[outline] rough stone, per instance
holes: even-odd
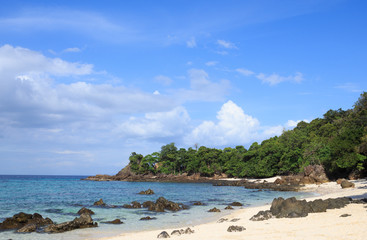
[[[91,215],[92,215],[96,214],[91,210],[87,208],[84,207],[80,209],[77,213],[79,215],[83,214],[84,213]]]
[[[230,206],[225,207],[225,210],[233,210],[234,208],[233,207],[229,205]]]
[[[139,194],[144,195],[150,195],[155,194],[153,190],[151,189],[147,189],[149,190],[139,192]]]
[[[92,205],[97,206],[105,206],[106,205],[102,199],[99,200],[93,203],[95,204]]]
[[[139,220],[145,221],[148,220],[154,220],[158,218],[148,216],[146,217],[144,217]]]
[[[86,228],[97,227],[98,225],[97,223],[93,221],[90,215],[84,213],[78,218],[76,218],[72,221],[62,223],[58,224],[53,224],[48,226],[43,230],[47,233],[60,233],[73,230],[75,229]]]
[[[257,213],[257,214],[250,218],[251,221],[262,221],[267,220],[273,217],[273,216],[270,210],[266,210],[268,211],[261,211]]]
[[[346,188],[354,188],[355,186],[355,184],[346,180],[342,180],[340,184],[343,189]]]
[[[161,232],[160,234],[158,234],[157,238],[170,238],[170,235],[165,231]]]
[[[215,207],[211,209],[207,212],[222,212],[220,210]]]
[[[227,230],[229,232],[241,232],[247,229],[242,226],[237,226],[231,225],[233,226],[229,226]]]
[[[234,206],[243,206],[243,204],[239,202],[233,202],[229,205]]]

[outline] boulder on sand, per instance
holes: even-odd
[[[96,227],[99,225],[95,222],[94,222],[89,214],[84,213],[78,218],[76,218],[72,221],[62,223],[58,224],[53,224],[48,226],[43,230],[47,233],[60,233],[73,230],[75,229],[86,228]]]

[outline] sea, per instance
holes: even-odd
[[[94,211],[93,220],[97,222],[100,227],[76,230],[68,232],[55,234],[37,233],[16,233],[12,231],[6,231],[0,232],[0,239],[26,240],[47,240],[51,239],[62,240],[96,239],[104,237],[115,236],[125,232],[130,232],[148,230],[163,230],[167,228],[178,228],[189,227],[206,222],[215,221],[234,210],[223,210],[227,205],[235,201],[242,203],[243,207],[234,207],[235,209],[252,207],[271,203],[274,198],[279,197],[286,198],[290,197],[303,198],[311,195],[313,193],[293,192],[281,192],[266,190],[261,191],[248,189],[243,187],[217,186],[207,183],[170,183],[148,182],[129,182],[111,181],[107,182],[87,181],[82,180],[87,176],[36,176],[14,175],[0,175],[0,222],[20,212],[31,213],[38,213],[45,217],[51,218],[54,222],[59,223],[73,220],[77,215],[79,209],[86,207]],[[122,208],[122,205],[137,201],[141,203],[149,200],[154,201],[162,196],[171,201],[182,203],[190,208],[176,212],[167,211],[162,213],[151,212],[144,209],[130,209]],[[93,206],[93,203],[102,198],[108,207],[101,207]],[[106,224],[102,222],[120,219],[125,223],[120,225]],[[139,191],[151,189],[156,193],[153,195],[139,195]],[[221,209],[221,213],[212,213],[207,211],[214,207]],[[139,219],[146,216],[155,217],[155,220],[143,221]],[[200,201],[206,205],[200,206],[193,206],[195,201]]]

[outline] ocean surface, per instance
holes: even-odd
[[[0,239],[33,239],[44,240],[48,239],[63,240],[95,239],[108,236],[114,236],[124,232],[159,229],[164,229],[170,227],[186,227],[209,221],[216,220],[225,215],[231,213],[231,210],[223,210],[228,204],[237,201],[244,204],[243,208],[270,203],[276,197],[290,197],[294,196],[298,198],[309,196],[310,193],[266,191],[251,190],[240,187],[217,187],[204,183],[174,183],[120,182],[105,182],[81,181],[87,176],[28,176],[0,175],[0,223],[8,217],[12,217],[16,213],[23,212],[32,214],[37,212],[44,217],[48,217],[57,223],[73,220],[77,215],[78,210],[84,206],[93,210],[96,214],[92,216],[93,220],[99,223],[99,227],[72,231],[58,234],[45,234],[37,233],[17,234],[12,231],[0,232]],[[145,209],[125,209],[120,206],[136,201],[141,203],[149,200],[154,202],[160,195],[171,201],[183,203],[191,208],[177,212],[170,212],[158,213],[150,212]],[[115,205],[115,208],[93,206],[94,202],[100,199],[101,197],[107,205]],[[121,225],[104,224],[100,222],[113,220],[119,218],[125,223]],[[138,192],[149,189],[154,189],[155,195],[139,195]],[[222,213],[210,213],[206,211],[214,207],[221,209]],[[147,216],[156,217],[156,220],[146,221],[139,221],[139,219]],[[202,201],[205,206],[192,206],[195,201]]]

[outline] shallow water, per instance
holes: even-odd
[[[91,217],[100,224],[98,228],[78,230],[59,234],[53,234],[52,239],[74,240],[83,239],[93,239],[101,237],[116,235],[123,232],[143,230],[162,229],[170,227],[182,227],[189,226],[218,219],[224,215],[230,213],[230,210],[222,210],[230,203],[236,201],[243,203],[245,207],[268,204],[276,197],[305,197],[312,193],[264,191],[252,190],[241,187],[215,187],[210,184],[202,183],[174,183],[120,182],[103,182],[81,181],[85,176],[0,176],[0,223],[6,218],[20,212],[33,213],[38,212],[44,217],[49,217],[55,222],[59,223],[73,220],[77,215],[77,211],[84,206],[93,210],[96,214]],[[125,209],[120,207],[133,201],[144,202],[149,200],[154,202],[160,195],[171,201],[178,202],[188,205],[190,209],[177,212],[154,213],[143,209]],[[0,239],[50,239],[50,235],[37,233],[25,234],[16,234],[11,231],[0,232]],[[106,204],[118,206],[114,208],[104,208],[92,206],[94,202],[102,198]],[[121,219],[125,223],[121,225],[104,224],[100,222],[117,219]],[[155,195],[140,195],[136,193],[149,188],[154,189]],[[223,213],[209,213],[208,210],[214,207],[220,208]],[[146,216],[156,217],[156,220],[146,221],[139,221],[140,218]],[[193,206],[193,201],[202,201],[206,206]]]

